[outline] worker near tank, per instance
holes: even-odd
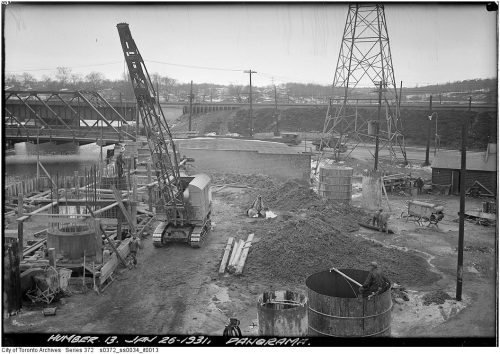
[[[129,243],[130,254],[132,259],[133,266],[136,267],[137,265],[137,253],[140,247],[140,242],[137,236],[138,235],[133,234],[132,238]]]
[[[125,162],[123,159],[122,152],[120,151],[117,156],[116,159],[116,169],[117,175],[119,178],[123,177],[123,173],[125,164]]]
[[[416,181],[417,190],[417,194],[419,195],[423,193],[423,189],[424,183],[423,179],[420,177],[418,177]]]
[[[373,212],[372,221],[372,226],[375,226],[376,223],[378,228],[380,224],[380,216],[383,211],[383,209],[379,209],[379,210],[374,213]]]
[[[389,288],[391,283],[390,281],[383,273],[378,267],[378,263],[374,261],[370,263],[370,271],[367,278],[364,283],[359,289],[359,293],[364,297],[370,297],[378,294],[383,292]]]

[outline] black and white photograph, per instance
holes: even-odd
[[[20,347],[52,347],[53,352],[68,352],[74,346],[93,354],[100,347],[145,353],[169,350],[163,347],[200,347],[435,346],[498,346],[498,156],[498,2],[40,2],[2,1],[2,154],[3,210],[2,353]]]

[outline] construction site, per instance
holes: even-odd
[[[141,41],[134,36],[135,24],[115,23],[116,40],[121,46],[134,102],[115,106],[97,92],[43,92],[4,90],[4,131],[12,145],[28,141],[35,151],[40,144],[80,144],[92,144],[94,153],[84,168],[59,166],[56,157],[50,165],[31,154],[37,175],[25,176],[21,162],[4,180],[3,331],[8,333],[46,333],[306,337],[496,337],[497,306],[497,177],[496,112],[470,102],[438,114],[456,117],[453,127],[458,150],[430,144],[431,127],[438,137],[436,107],[430,102],[420,109],[404,107],[392,60],[387,28],[384,4],[346,4],[347,16],[330,97],[323,107],[252,106],[251,69],[249,105],[185,105],[174,114],[165,113],[173,107],[162,104],[140,51]],[[416,130],[428,131],[426,146],[405,142],[406,122]],[[367,80],[375,102],[365,103],[355,93],[364,84],[361,79]],[[491,137],[472,150],[471,132],[488,130]]]

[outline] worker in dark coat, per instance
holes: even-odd
[[[132,259],[133,266],[136,267],[137,265],[137,253],[140,247],[140,242],[136,234],[135,236],[135,233],[129,243],[130,254]]]
[[[125,164],[125,162],[123,159],[122,152],[120,151],[117,156],[116,159],[116,169],[117,175],[119,178],[123,177],[123,173]]]
[[[418,177],[416,181],[417,190],[417,194],[422,194],[423,190],[424,182],[422,178],[420,177]]]
[[[369,297],[383,292],[389,288],[391,284],[390,280],[388,279],[378,267],[377,262],[370,262],[370,271],[368,276],[363,285],[359,289],[360,294],[364,297]]]

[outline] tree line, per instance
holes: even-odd
[[[44,75],[41,79],[37,79],[30,73],[15,74],[5,75],[5,88],[15,90],[46,90],[50,91],[69,90],[85,90],[100,91],[107,99],[117,99],[130,100],[134,99],[132,88],[127,74],[117,80],[108,80],[102,72],[93,71],[84,76],[74,72],[69,67],[58,67],[54,75]],[[403,88],[403,93],[432,94],[451,92],[471,93],[477,91],[483,90],[496,97],[497,87],[497,78],[467,80],[409,88]],[[204,102],[229,98],[237,102],[242,103],[247,101],[250,89],[248,85],[224,85],[208,83],[193,83],[193,92],[196,96],[195,100]],[[332,95],[332,86],[307,83],[288,82],[277,86],[276,91],[280,102],[286,99],[292,102],[294,97],[317,98],[325,98]],[[188,101],[191,88],[190,83],[184,83],[170,77],[156,73],[152,73],[150,78],[160,99],[164,101]],[[257,100],[263,97],[274,99],[274,88],[271,84],[264,87],[253,87],[253,99]],[[373,88],[357,88],[355,94],[363,94],[372,95]]]

